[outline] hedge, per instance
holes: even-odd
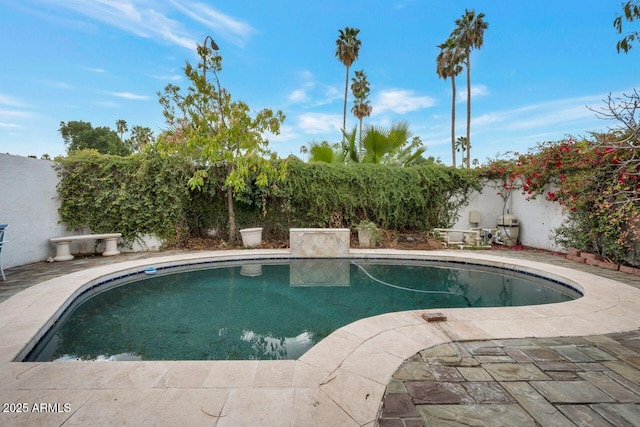
[[[290,227],[353,227],[363,219],[369,219],[384,229],[407,230],[428,230],[434,227],[448,227],[456,221],[458,208],[466,202],[467,193],[480,184],[472,171],[435,164],[407,167],[366,164],[333,164],[305,163],[293,157],[286,159],[287,173],[285,180],[263,190],[248,182],[247,191],[236,198],[237,228],[260,226],[286,239]],[[190,191],[186,182],[193,173],[194,166],[182,158],[161,156],[151,151],[126,157],[103,155],[93,151],[82,151],[58,160],[60,180],[58,189],[61,202],[60,213],[62,220],[69,228],[86,227],[97,233],[121,232],[128,243],[145,234],[154,234],[169,242],[185,239],[189,235],[201,235],[213,227],[226,234],[226,212],[222,173],[210,168],[209,179],[201,190]]]

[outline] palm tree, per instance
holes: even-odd
[[[368,163],[399,164],[406,166],[418,162],[426,148],[421,146],[420,140],[414,138],[414,142],[407,146],[409,138],[412,136],[410,131],[408,122],[402,121],[394,124],[389,129],[378,126],[368,126],[365,128],[364,135],[362,142],[365,152],[362,161]]]
[[[300,148],[300,153],[301,153],[303,157],[303,161],[304,161],[307,153],[308,153],[308,149],[306,145],[302,145]]]
[[[463,167],[467,164],[467,160],[466,159],[465,154],[467,147],[467,142],[466,137],[462,136],[459,136],[455,142],[455,146],[456,150],[457,151],[462,153],[462,162],[461,166]]]
[[[321,143],[314,142],[310,143],[310,162],[340,163],[349,162],[359,163],[392,164],[406,166],[423,163],[427,160],[421,156],[426,150],[419,137],[415,137],[409,142],[412,135],[410,131],[408,122],[402,121],[394,124],[389,128],[371,125],[364,127],[360,143],[364,150],[360,157],[356,149],[357,126],[350,132],[343,131],[343,139],[342,144],[338,143],[331,146],[326,140]]]
[[[321,143],[315,142],[309,142],[309,162],[336,163],[344,163],[344,156],[343,152],[336,147],[332,146],[326,141],[322,141]]]
[[[445,80],[450,76],[452,85],[452,100],[451,139],[452,161],[453,167],[456,167],[456,154],[455,139],[456,87],[455,78],[462,70],[461,61],[462,63],[462,52],[453,39],[449,38],[446,42],[438,46],[441,50],[436,60],[437,64],[436,71],[439,77]]]
[[[154,141],[153,131],[149,127],[145,127],[136,125],[132,127],[131,132],[131,137],[130,139],[132,147],[131,147],[133,151],[141,152],[145,146],[149,144]]]
[[[119,136],[121,141],[124,141],[123,137],[124,133],[128,131],[127,121],[120,119],[116,121],[116,132],[117,132]]]
[[[355,76],[352,80],[351,90],[354,96],[354,104],[351,111],[354,116],[359,119],[360,134],[360,138],[362,138],[362,122],[364,117],[369,117],[372,111],[372,108],[367,99],[370,90],[369,83],[363,69],[358,71],[355,71]],[[359,148],[360,152],[362,151],[361,145]]]
[[[482,47],[484,39],[484,31],[488,28],[488,24],[484,20],[485,15],[482,13],[476,15],[474,10],[465,10],[465,14],[459,19],[455,21],[456,27],[452,33],[452,37],[458,47],[462,49],[464,53],[463,60],[465,64],[467,72],[467,133],[466,137],[467,147],[466,153],[467,167],[470,168],[470,146],[471,142],[470,135],[471,107],[471,91],[470,68],[470,54],[472,49]]]
[[[358,141],[356,144],[357,136],[357,126],[355,126],[352,132],[348,132],[343,130],[342,133],[343,133],[342,148],[344,158],[352,162],[357,163],[363,161],[362,156],[362,132]]]
[[[424,146],[419,136],[414,136],[411,143],[408,143],[405,147],[398,151],[395,159],[395,163],[404,166],[424,164],[429,161],[421,155],[428,149]]]
[[[344,102],[343,115],[343,125],[342,130],[346,130],[346,120],[347,100],[349,76],[349,67],[357,60],[361,43],[357,38],[360,29],[345,27],[344,31],[339,29],[339,36],[336,42],[336,49],[335,56],[346,66],[346,73]]]

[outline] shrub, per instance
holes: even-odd
[[[123,233],[123,240],[128,243],[145,234],[153,234],[163,239],[173,240],[185,237],[187,230],[186,211],[185,207],[190,199],[186,181],[189,171],[187,166],[171,158],[163,159],[151,152],[125,157],[100,154],[93,150],[84,150],[71,153],[68,157],[58,159],[60,181],[58,191],[61,204],[59,211],[62,220],[70,230],[75,228],[88,227],[95,233],[118,232]]]
[[[268,188],[255,185],[255,176],[246,176],[246,188],[236,199],[236,220],[239,228],[261,225],[267,234],[286,240],[290,227],[351,227],[363,220],[369,220],[386,229],[409,230],[428,230],[434,227],[449,227],[457,218],[457,209],[466,202],[466,195],[473,188],[478,188],[478,180],[474,172],[432,164],[409,167],[362,164],[308,164],[291,157],[287,162],[287,175],[283,182],[274,182]],[[125,241],[130,242],[144,234],[154,234],[168,241],[182,240],[190,234],[201,235],[210,228],[227,230],[227,222],[224,166],[209,167],[207,178],[199,189],[189,190],[186,179],[197,169],[187,161],[176,157],[162,157],[150,151],[127,157],[101,155],[94,151],[81,151],[59,160],[61,181],[58,188],[61,201],[60,216],[69,228],[87,227],[96,232],[121,232]]]
[[[450,226],[457,218],[457,209],[466,202],[466,196],[472,188],[478,188],[478,180],[472,172],[433,164],[409,167],[368,164],[338,164],[304,163],[296,159],[289,159],[287,179],[275,194],[281,199],[282,212],[292,226],[321,227],[351,226],[366,218],[386,229],[404,229],[425,230],[433,228]]]
[[[492,162],[484,168],[484,176],[502,180],[503,192],[519,189],[530,198],[542,196],[563,206],[568,216],[568,222],[555,230],[556,241],[561,245],[599,254],[615,262],[639,265],[636,249],[640,219],[640,200],[636,197],[640,187],[640,162],[632,144],[618,142],[624,139],[619,133],[612,132],[608,134],[593,134],[591,139],[576,140],[572,138],[540,144],[527,154],[516,154],[513,159]]]

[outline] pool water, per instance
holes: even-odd
[[[433,308],[516,306],[562,302],[580,297],[578,293],[564,286],[524,274],[485,267],[468,267],[464,269],[423,262],[408,262],[349,260],[304,260],[270,261],[264,260],[222,265],[207,269],[155,275],[88,294],[74,303],[27,357],[27,361],[101,360],[196,360],[297,359],[314,345],[337,329],[356,320],[389,312]]]

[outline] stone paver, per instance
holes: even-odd
[[[449,323],[460,329],[431,329],[422,350],[413,355],[408,351],[396,359],[408,357],[385,386],[379,380],[390,374],[365,377],[358,373],[357,359],[344,366],[341,351],[351,354],[361,345],[357,342],[347,349],[336,347],[321,356],[324,361],[333,354],[336,362],[315,365],[315,359],[280,365],[275,370],[245,369],[230,376],[223,372],[224,364],[146,363],[144,371],[138,376],[126,365],[82,365],[81,386],[74,383],[77,372],[47,364],[18,366],[7,362],[0,373],[0,394],[3,402],[38,401],[71,403],[72,412],[0,420],[18,425],[92,425],[112,423],[138,425],[256,425],[258,419],[264,425],[374,425],[376,407],[378,411],[377,425],[382,427],[527,425],[629,426],[640,425],[640,330],[579,337],[556,337],[546,332],[543,339],[533,337],[542,329],[530,328],[524,322],[515,328],[516,339],[486,339],[507,334],[486,334],[491,325],[487,324],[474,335],[475,322],[483,322],[482,312],[477,318]],[[177,252],[126,254],[112,258],[96,257],[51,264],[41,263],[6,269],[7,282],[0,282],[0,302],[35,284],[63,275],[93,267],[170,255]],[[640,277],[569,262],[560,256],[541,251],[520,251],[498,250],[489,254],[567,267],[619,281],[640,289]],[[570,316],[552,307],[540,307],[538,312],[554,316]],[[448,332],[448,344],[434,345],[440,331]],[[179,410],[184,406],[195,408],[186,418]],[[606,313],[592,322],[595,331],[598,327]],[[455,341],[455,336],[470,340],[472,334],[476,341]],[[603,331],[625,331],[624,326]],[[413,330],[422,331],[423,326],[412,326]],[[639,327],[635,322],[628,329]],[[585,323],[593,321],[585,316]]]
[[[587,405],[559,405],[558,409],[570,419],[576,425],[580,427],[611,427],[611,424],[602,417],[590,407]]]
[[[514,404],[498,404],[484,405],[473,404],[469,405],[435,405],[431,406],[423,405],[417,407],[426,426],[466,426],[489,427],[519,426],[524,427],[536,425],[534,420],[518,405]]]
[[[411,368],[425,377],[441,364],[456,368],[465,381],[454,383],[463,386],[460,404],[446,404],[414,402],[422,417],[422,426],[437,425],[451,426],[520,425],[612,427],[640,425],[640,405],[636,399],[640,398],[640,330],[587,337],[536,338],[489,341],[454,342],[421,352],[435,357],[422,357],[421,368],[415,365]],[[515,258],[524,258],[556,265],[571,267],[640,287],[640,277],[602,269],[592,266],[575,264],[543,252],[517,251],[500,254]],[[501,404],[483,402],[484,393],[470,393],[475,382],[490,381],[488,377],[493,379],[515,403]],[[391,421],[400,421],[399,426],[409,425],[404,419],[380,416],[378,424],[382,427]],[[402,381],[406,384],[412,380],[405,376]],[[473,399],[473,403],[462,404],[469,398]],[[448,388],[449,393],[462,389]],[[404,371],[404,363],[397,372]],[[452,401],[456,396],[448,396]],[[437,357],[446,355],[447,359]]]
[[[415,421],[415,414],[409,406],[410,401],[421,417],[424,426],[435,425],[451,426],[528,425],[557,426],[640,426],[640,391],[633,362],[639,356],[637,343],[640,338],[640,329],[630,333],[550,340],[463,342],[445,344],[422,352],[404,362],[392,379],[394,394],[387,388],[379,420],[379,426],[405,426],[407,420]],[[442,365],[437,357],[424,357],[444,353],[460,363]],[[489,353],[499,357],[502,351],[509,358],[501,362],[482,362]],[[405,417],[392,410],[398,401],[403,402],[403,408],[410,416]],[[421,378],[433,375],[436,381],[425,381],[410,377],[409,372],[415,372]],[[592,345],[584,347],[586,337]],[[438,377],[447,378],[438,382]],[[405,392],[399,384],[404,384]],[[627,347],[624,342],[633,344]]]

